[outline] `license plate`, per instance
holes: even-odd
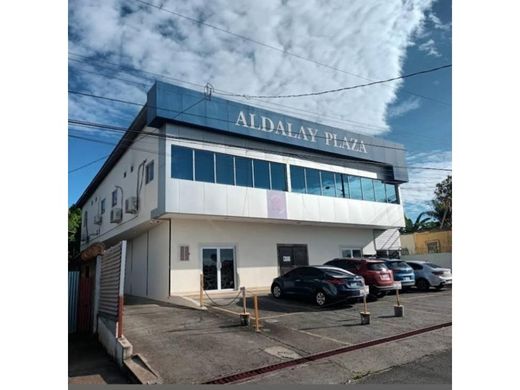
[[[410,280],[410,277],[404,277],[403,280]]]
[[[384,280],[388,280],[391,278],[387,275],[381,275],[381,279]]]

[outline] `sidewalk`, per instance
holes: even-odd
[[[109,356],[94,336],[69,336],[68,345],[68,384],[122,384],[131,383],[113,360]]]

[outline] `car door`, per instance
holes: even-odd
[[[287,294],[296,294],[297,290],[296,286],[296,282],[301,280],[301,268],[295,268],[281,277],[283,284],[282,288],[284,293]]]

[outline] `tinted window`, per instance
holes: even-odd
[[[353,176],[348,176],[349,194],[351,199],[362,199],[361,184],[361,178]]]
[[[321,271],[317,269],[313,268],[303,268],[302,271],[301,275],[302,277],[311,278],[318,278],[322,276],[323,275]]]
[[[397,203],[396,186],[392,184],[385,184],[386,192],[386,201],[389,203]]]
[[[373,180],[368,178],[361,178],[363,197],[364,200],[374,201],[375,199]]]
[[[336,196],[339,197],[343,197],[348,198],[349,196],[347,177],[346,175],[341,175],[343,174],[336,173],[335,175],[336,189]]]
[[[393,269],[406,268],[410,267],[404,262],[402,261],[393,261],[388,263],[387,262],[387,267],[388,266]]]
[[[383,182],[378,180],[374,180],[375,200],[379,202],[386,202],[385,185]]]
[[[321,174],[322,194],[328,196],[336,196],[336,190],[335,177],[334,173],[322,171]]]
[[[421,270],[423,267],[421,265],[413,263],[407,263],[408,265],[412,267],[412,269],[417,270]]]
[[[424,263],[432,268],[443,268],[439,266],[439,265],[429,262]]]
[[[195,181],[211,182],[215,182],[214,171],[214,153],[206,151],[199,150],[195,150]]]
[[[293,192],[304,193],[306,193],[305,180],[305,173],[304,168],[299,167],[295,166],[290,166],[291,182],[291,187]]]
[[[338,277],[345,277],[349,275],[345,273],[349,271],[340,272],[342,271],[330,270],[326,270],[324,271],[327,276]]]
[[[270,189],[269,167],[269,163],[266,161],[257,160],[253,160],[254,170],[254,187],[257,188]]]
[[[193,180],[193,151],[194,150],[178,146],[172,146],[171,159],[171,177],[181,179]]]
[[[296,268],[286,273],[284,276],[290,278],[295,278],[301,276],[302,272],[302,268]]]
[[[216,154],[216,182],[222,184],[227,184],[234,185],[234,173],[233,160],[233,156],[221,154]]]
[[[307,193],[310,194],[315,194],[320,195],[321,193],[320,172],[318,170],[307,168],[305,168],[306,175]]]
[[[368,270],[379,271],[387,271],[388,269],[388,267],[383,263],[367,263],[367,268]]]
[[[271,175],[271,179],[272,189],[275,190],[286,191],[287,189],[286,168],[285,164],[276,163],[270,162]]]
[[[252,172],[252,160],[248,158],[239,157],[235,157],[236,179],[236,185],[240,186],[253,187]]]

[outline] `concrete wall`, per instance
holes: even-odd
[[[428,254],[428,242],[438,242],[440,250],[439,253],[451,253],[452,249],[452,233],[450,229],[449,231],[430,231],[405,234],[401,236],[402,247],[408,249],[409,255],[420,254]]]
[[[414,260],[429,261],[443,267],[452,269],[452,253],[431,253],[429,254],[420,254],[401,256],[401,259],[405,261],[410,260]]]
[[[340,256],[340,247],[361,248],[365,254],[375,254],[373,239],[373,230],[364,229],[319,226],[309,226],[294,224],[283,224],[202,220],[172,219],[172,268],[171,275],[172,281],[171,288],[172,294],[197,291],[201,269],[201,247],[235,246],[236,263],[238,278],[236,285],[251,287],[269,287],[273,279],[279,275],[277,256],[277,244],[308,244],[309,264],[322,264],[326,261]],[[190,245],[190,261],[179,261],[179,249],[180,245]]]
[[[158,190],[158,138],[153,136],[139,137],[121,158],[97,188],[95,192],[87,201],[82,209],[82,217],[87,210],[88,232],[90,236],[90,243],[82,242],[81,250],[93,242],[105,241],[145,221],[150,219],[151,210],[157,208]],[[138,214],[128,214],[124,212],[124,200],[131,196],[135,196],[136,192],[138,167],[145,159],[149,162],[154,161],[154,179],[145,185],[143,173],[143,183],[139,197],[141,208]],[[110,223],[110,212],[112,208],[112,191],[115,190],[115,185],[121,186],[123,190],[123,199],[121,199],[121,191],[118,191],[118,202],[117,207],[123,208],[123,218],[121,223]],[[102,199],[105,199],[105,211],[102,215],[102,225],[94,225],[94,216],[100,214]],[[87,226],[82,223],[82,237],[86,236]],[[158,132],[152,128],[145,128],[144,131],[151,132]],[[133,172],[130,171],[133,166]]]
[[[169,270],[169,225],[168,221],[163,221],[147,231],[129,241],[127,252],[127,261],[125,278],[126,282],[125,287],[125,293],[127,294],[158,299],[163,299],[169,296],[168,284]]]

